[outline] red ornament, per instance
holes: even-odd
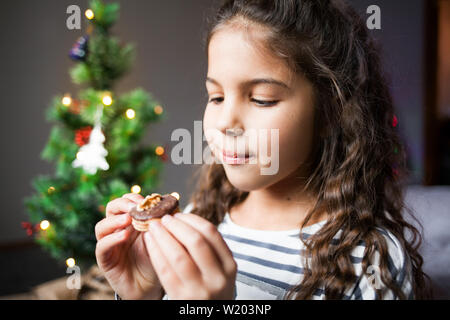
[[[396,168],[392,168],[392,173],[394,177],[394,178],[398,178],[399,174],[399,170]]]
[[[22,228],[27,229],[25,228],[30,228],[31,227],[31,223],[27,222],[21,222],[21,224]]]
[[[397,119],[396,115],[394,115],[392,121],[392,125],[394,128],[397,127],[398,123],[398,119]]]
[[[160,155],[159,154],[159,158],[164,162],[167,162],[168,158],[168,157],[167,153],[168,154],[167,150],[169,150],[169,146],[166,144],[162,147],[164,148],[164,152]]]
[[[80,114],[81,109],[80,106],[80,102],[77,100],[73,99],[71,104],[70,105],[69,110],[68,108],[69,112],[70,112],[74,114]]]
[[[80,147],[88,143],[89,141],[89,139],[92,129],[91,125],[86,127],[81,128],[75,131],[75,141]]]
[[[165,152],[164,154],[160,156],[160,157],[163,162],[167,162],[168,158],[168,157]]]
[[[72,113],[72,114],[79,115],[84,108],[90,105],[90,102],[87,100],[79,100],[73,99],[68,109],[68,111]]]
[[[33,234],[33,227],[31,223],[29,222],[22,222],[21,225],[23,229],[25,229],[28,236],[32,236]]]

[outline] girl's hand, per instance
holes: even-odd
[[[231,252],[215,226],[208,221],[196,215],[180,213],[174,216],[166,215],[160,221],[151,221],[150,226],[150,231],[146,232],[144,238],[151,261],[162,285],[170,299],[233,299],[237,267]]]
[[[162,299],[162,288],[154,271],[146,249],[144,240],[143,233],[136,231],[131,224],[131,218],[128,213],[131,208],[143,199],[142,195],[132,194],[126,194],[120,198],[111,201],[107,204],[106,211],[106,218],[97,223],[95,230],[97,240],[96,253],[97,264],[104,273],[106,278],[113,289],[122,299]]]

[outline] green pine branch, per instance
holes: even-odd
[[[146,145],[141,144],[144,132],[150,123],[161,121],[166,116],[154,111],[159,102],[141,87],[123,94],[117,94],[113,88],[116,81],[129,71],[135,58],[134,45],[121,45],[117,39],[110,35],[110,30],[119,17],[119,4],[105,4],[99,0],[94,0],[89,3],[95,17],[90,22],[94,28],[89,37],[87,55],[84,61],[78,62],[69,72],[74,83],[88,86],[78,92],[78,98],[72,98],[72,102],[64,105],[61,94],[54,97],[45,113],[47,120],[54,124],[46,144],[41,153],[41,158],[54,164],[55,172],[51,175],[40,175],[32,180],[33,194],[23,200],[31,222],[37,224],[46,219],[51,223],[48,229],[38,231],[34,236],[38,243],[62,264],[68,257],[73,257],[79,265],[89,265],[95,263],[95,223],[104,218],[106,203],[129,192],[132,185],[139,184],[143,194],[155,192],[159,184],[160,174],[164,165],[160,157],[154,153],[157,143]],[[86,174],[81,168],[73,168],[72,164],[80,147],[77,143],[76,137],[81,128],[93,127],[97,108],[102,102],[102,98],[106,91],[112,95],[113,105],[103,108],[102,129],[105,136],[105,147],[108,151],[107,161],[111,168],[106,171],[98,171],[93,175]],[[125,114],[131,107],[135,112],[135,118],[129,119]]]

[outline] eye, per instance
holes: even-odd
[[[279,101],[268,101],[255,99],[251,99],[251,101],[255,103],[258,106],[267,107],[276,105]],[[209,99],[208,103],[211,103],[218,104],[222,102],[223,102],[224,98],[222,97],[215,97],[217,98],[213,98]]]
[[[213,98],[209,99],[208,103],[214,102],[212,103],[216,104],[220,104],[218,103],[223,102],[224,98],[220,97],[215,97],[217,98]]]
[[[250,100],[256,104],[256,105],[260,106],[269,107],[267,106],[272,106],[276,105],[279,101],[268,101],[253,99]]]

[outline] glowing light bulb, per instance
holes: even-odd
[[[155,153],[159,156],[163,155],[164,153],[164,148],[162,146],[158,146],[155,150]]]
[[[50,224],[51,223],[47,220],[43,220],[42,222],[41,220],[40,227],[43,230],[47,230],[49,228]]]
[[[159,115],[160,114],[162,114],[163,110],[163,108],[162,107],[158,105],[158,107],[157,105],[154,109],[154,112]]]
[[[68,258],[66,261],[66,265],[69,267],[71,267],[75,266],[75,259],[73,258]]]
[[[173,192],[170,194],[178,200],[180,199],[180,197],[179,193],[175,192]]]
[[[72,99],[70,95],[65,95],[62,99],[62,104],[65,106],[70,106],[72,102]]]
[[[85,15],[87,19],[92,20],[94,17],[95,16],[93,11],[91,9],[87,9],[85,12]]]
[[[102,103],[106,106],[110,106],[111,105],[113,101],[111,95],[109,94],[105,94],[102,99]]]
[[[128,109],[126,112],[126,117],[129,119],[134,119],[136,115],[136,112],[132,109]]]
[[[136,193],[137,194],[141,192],[141,187],[139,185],[135,185],[131,187],[131,189],[132,193]]]

